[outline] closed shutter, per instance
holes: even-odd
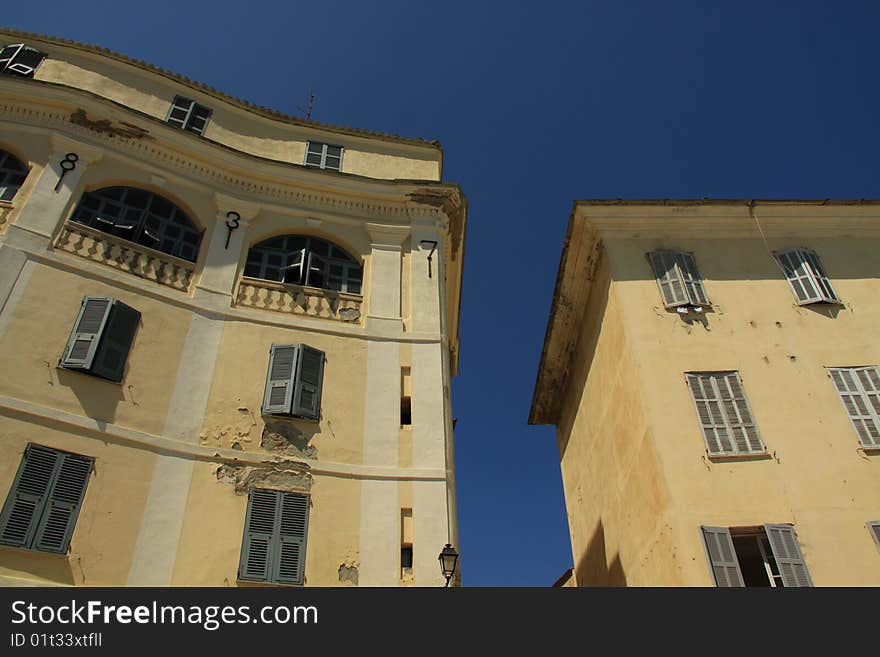
[[[778,525],[766,524],[765,528],[783,583],[784,587],[809,587],[813,586],[804,558],[799,547],[793,527],[789,525]]]
[[[681,274],[676,265],[677,253],[670,251],[652,251],[648,255],[661,295],[665,307],[669,308],[688,304],[689,300]]]
[[[30,547],[45,504],[54,475],[59,453],[54,450],[30,444],[26,449],[17,474],[0,516],[0,543],[17,547]]]
[[[743,587],[744,583],[729,530],[723,527],[710,527],[702,526],[703,538],[716,586],[721,587]]]
[[[133,340],[141,318],[141,313],[119,301],[114,301],[94,361],[92,370],[94,374],[118,382],[122,380],[126,362]]]
[[[294,399],[293,414],[299,417],[316,420],[320,420],[323,373],[324,365],[324,352],[315,349],[308,346],[302,345],[299,350],[299,361],[297,367]]]
[[[269,581],[273,559],[273,554],[276,541],[276,527],[278,500],[278,491],[254,488],[250,493],[245,525],[240,564],[239,575],[241,579],[256,581]]]
[[[99,342],[111,310],[113,299],[101,297],[86,297],[84,298],[61,362],[62,367],[87,370],[91,368],[98,348]]]
[[[298,345],[272,345],[271,349],[262,411],[266,414],[289,414],[292,408],[294,385],[294,378],[298,357],[299,349]]]
[[[863,447],[880,447],[880,376],[876,367],[829,368],[829,373],[846,411]]]
[[[709,455],[729,455],[755,453],[763,453],[765,449],[744,392],[738,372],[705,372],[685,374]]]
[[[38,527],[34,543],[34,549],[51,552],[66,553],[79,512],[92,466],[92,459],[72,454],[60,453],[56,476]]]
[[[308,521],[309,497],[286,492],[280,493],[281,499],[280,525],[278,535],[278,550],[274,582],[302,584],[303,579]]]
[[[878,549],[880,549],[880,521],[872,521],[865,524],[877,545]]]
[[[764,452],[764,447],[759,436],[747,401],[742,388],[738,373],[732,372],[716,379],[724,413],[727,417],[737,452]]]

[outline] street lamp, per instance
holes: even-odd
[[[446,580],[446,587],[448,587],[451,579],[455,572],[459,555],[453,547],[447,543],[439,555],[438,559],[439,559],[442,573]]]

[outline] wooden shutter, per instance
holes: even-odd
[[[765,449],[743,390],[738,373],[734,372],[718,372],[686,373],[686,377],[709,454],[714,455],[749,453],[763,453]]]
[[[276,540],[276,528],[278,513],[279,492],[273,490],[261,489],[253,489],[249,497],[238,577],[245,580],[260,581],[269,581],[273,562],[273,556]]]
[[[677,254],[672,251],[664,251],[652,251],[648,255],[662,298],[665,307],[669,308],[688,304],[689,300],[680,271],[677,265]]]
[[[814,283],[819,290],[820,295],[823,300],[830,302],[839,302],[839,299],[830,281],[818,256],[815,251],[808,249],[801,249],[802,256],[810,269],[814,279]]]
[[[316,420],[320,420],[323,373],[324,365],[324,352],[318,350],[302,344],[299,350],[298,362],[296,370],[296,377],[294,399],[293,414],[299,417]]]
[[[85,297],[83,301],[62,359],[60,363],[62,367],[89,370],[92,366],[97,349],[113,303],[113,299],[102,297]]]
[[[809,587],[813,586],[802,554],[799,547],[793,527],[789,525],[778,525],[768,524],[764,526],[780,573],[785,587]]]
[[[264,391],[263,414],[290,414],[292,406],[295,374],[299,350],[299,345],[272,345],[270,355],[266,386]]]
[[[35,445],[27,446],[15,479],[0,516],[0,543],[17,547],[30,547],[43,511],[56,468],[56,464],[59,454],[55,450]]]
[[[80,509],[92,467],[92,459],[68,453],[59,453],[55,477],[41,518],[37,530],[33,548],[44,551],[66,553]]]
[[[869,521],[866,525],[874,540],[877,545],[878,549],[880,549],[880,521]]]
[[[763,452],[764,448],[754,421],[737,372],[730,372],[716,378],[722,404],[722,409],[727,418],[734,440],[735,445],[738,452]]]
[[[297,494],[285,492],[280,494],[280,519],[277,544],[278,548],[273,582],[300,584],[303,582],[309,509],[309,497]]]
[[[126,362],[133,340],[141,318],[141,313],[119,301],[114,301],[94,360],[92,371],[99,376],[118,382],[122,380]]]
[[[702,533],[709,560],[710,566],[717,587],[744,587],[744,583],[729,530],[723,527],[710,527],[702,526]]]
[[[865,447],[880,447],[880,376],[875,366],[869,367],[839,368],[829,368],[829,373],[849,417],[855,429],[861,443]]]
[[[812,251],[799,248],[784,252],[776,252],[774,255],[782,268],[791,287],[800,305],[818,302],[823,300],[832,301],[836,300],[832,289],[830,297],[826,298],[820,287],[811,262],[816,262],[824,277],[824,271],[818,263],[818,259]],[[830,291],[830,282],[827,282],[828,287]]]
[[[708,305],[708,299],[702,279],[697,268],[695,259],[692,253],[677,253],[677,260],[687,296],[691,304],[695,306],[699,306]]]

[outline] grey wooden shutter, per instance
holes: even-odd
[[[687,295],[691,304],[698,306],[708,305],[708,298],[694,258],[693,254],[689,253],[678,253],[677,259],[685,289]]]
[[[276,566],[274,574],[274,581],[285,583],[301,584],[303,580],[309,510],[309,497],[293,493],[285,492],[280,494],[281,498],[280,519],[278,535]]]
[[[263,413],[270,414],[290,414],[292,406],[295,376],[299,350],[298,345],[271,345],[270,356],[263,405]]]
[[[726,416],[733,435],[736,448],[738,452],[763,452],[764,448],[754,421],[737,372],[730,372],[716,378],[722,404],[722,409]]]
[[[122,380],[126,362],[133,340],[141,318],[141,313],[119,301],[114,301],[101,338],[92,369],[94,373],[102,377],[118,382]]]
[[[806,257],[803,249],[794,249],[784,252],[775,252],[774,255],[785,273],[788,282],[800,305],[822,301],[822,296],[811,274],[811,270],[807,263]]]
[[[829,368],[829,373],[842,402],[863,447],[880,447],[880,376],[875,366],[869,367],[839,368]]]
[[[799,547],[793,527],[789,525],[781,525],[768,524],[764,526],[780,573],[785,587],[809,587],[813,586],[802,554]]]
[[[59,453],[55,477],[41,518],[37,530],[33,548],[44,551],[66,553],[79,513],[93,463],[92,459],[73,454]]]
[[[815,285],[818,289],[823,300],[830,302],[839,302],[839,299],[816,252],[810,249],[801,249],[802,256],[810,269],[813,276]]]
[[[60,363],[62,367],[80,369],[91,369],[100,339],[111,310],[113,300],[105,297],[85,297],[83,301],[63,356]]]
[[[878,549],[880,549],[880,521],[869,521],[866,525],[874,540],[877,545]]]
[[[324,352],[302,344],[299,350],[294,398],[293,414],[299,417],[316,420],[320,420],[323,373],[324,365]]]
[[[651,251],[648,255],[662,298],[665,307],[669,308],[689,304],[689,299],[680,272],[677,266],[677,254],[672,251]]]
[[[702,533],[716,587],[744,587],[744,583],[729,530],[724,527],[712,527],[702,526]]]
[[[741,384],[738,372],[722,372],[685,373],[709,455],[726,455],[756,453],[763,453],[765,449]]]
[[[19,469],[0,516],[0,544],[18,547],[30,547],[43,511],[55,471],[59,453],[54,450],[35,445],[28,445],[23,456]]]
[[[269,581],[272,571],[274,553],[277,549],[276,528],[278,513],[279,491],[255,488],[250,493],[248,504],[240,562],[239,577],[244,580],[261,581]]]

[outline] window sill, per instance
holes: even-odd
[[[771,460],[774,458],[772,454],[766,451],[760,452],[733,454],[707,454],[707,458],[714,463],[720,463],[744,461],[750,461]]]
[[[866,455],[871,456],[876,456],[880,455],[880,446],[859,446],[858,450]]]
[[[49,559],[56,560],[62,560],[67,561],[69,557],[69,551],[63,553],[53,552],[31,548],[27,548],[0,544],[0,552],[9,552],[15,554],[31,556],[36,556],[40,555]]]
[[[251,588],[276,588],[280,587],[291,588],[304,588],[304,584],[282,583],[278,583],[254,581],[237,578],[236,585],[240,587]]]

